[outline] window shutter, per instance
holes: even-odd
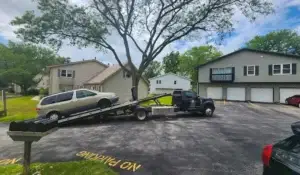
[[[272,65],[269,65],[269,74],[271,77],[273,70],[272,69]]]
[[[294,63],[292,65],[292,74],[294,74],[294,76],[297,72],[297,65],[298,64]]]
[[[210,68],[210,76],[209,74],[210,78],[210,82],[212,79],[212,68]]]
[[[255,66],[255,76],[258,76],[259,74],[259,66]]]
[[[244,66],[244,76],[247,76],[247,66]]]
[[[58,77],[60,77],[60,69],[58,69]]]
[[[73,78],[75,78],[75,70],[73,70]]]

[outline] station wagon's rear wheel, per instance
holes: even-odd
[[[59,113],[57,112],[52,112],[48,114],[47,117],[48,118],[52,120],[59,120],[61,117]]]

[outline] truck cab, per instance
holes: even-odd
[[[174,90],[172,96],[172,105],[177,107],[180,111],[196,112],[200,112],[206,115],[207,116],[212,116],[215,109],[214,101],[210,98],[202,98],[198,96],[195,92],[188,90]]]

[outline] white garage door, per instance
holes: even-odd
[[[299,89],[293,88],[280,88],[280,103],[285,103],[285,99],[294,95],[300,95],[300,87]]]
[[[245,101],[245,88],[227,88],[227,100],[243,101]]]
[[[251,101],[256,102],[267,102],[272,103],[273,101],[273,89],[271,88],[251,88]]]
[[[217,99],[222,99],[222,93],[223,95],[222,91],[222,87],[208,87],[207,90],[207,96],[208,98]]]

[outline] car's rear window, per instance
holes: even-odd
[[[73,96],[73,92],[67,92],[65,93],[59,94],[57,97],[57,102],[71,101],[69,100],[71,100]]]
[[[56,96],[57,98],[56,94],[55,96],[46,97],[41,103],[41,105],[46,105],[56,103]]]

